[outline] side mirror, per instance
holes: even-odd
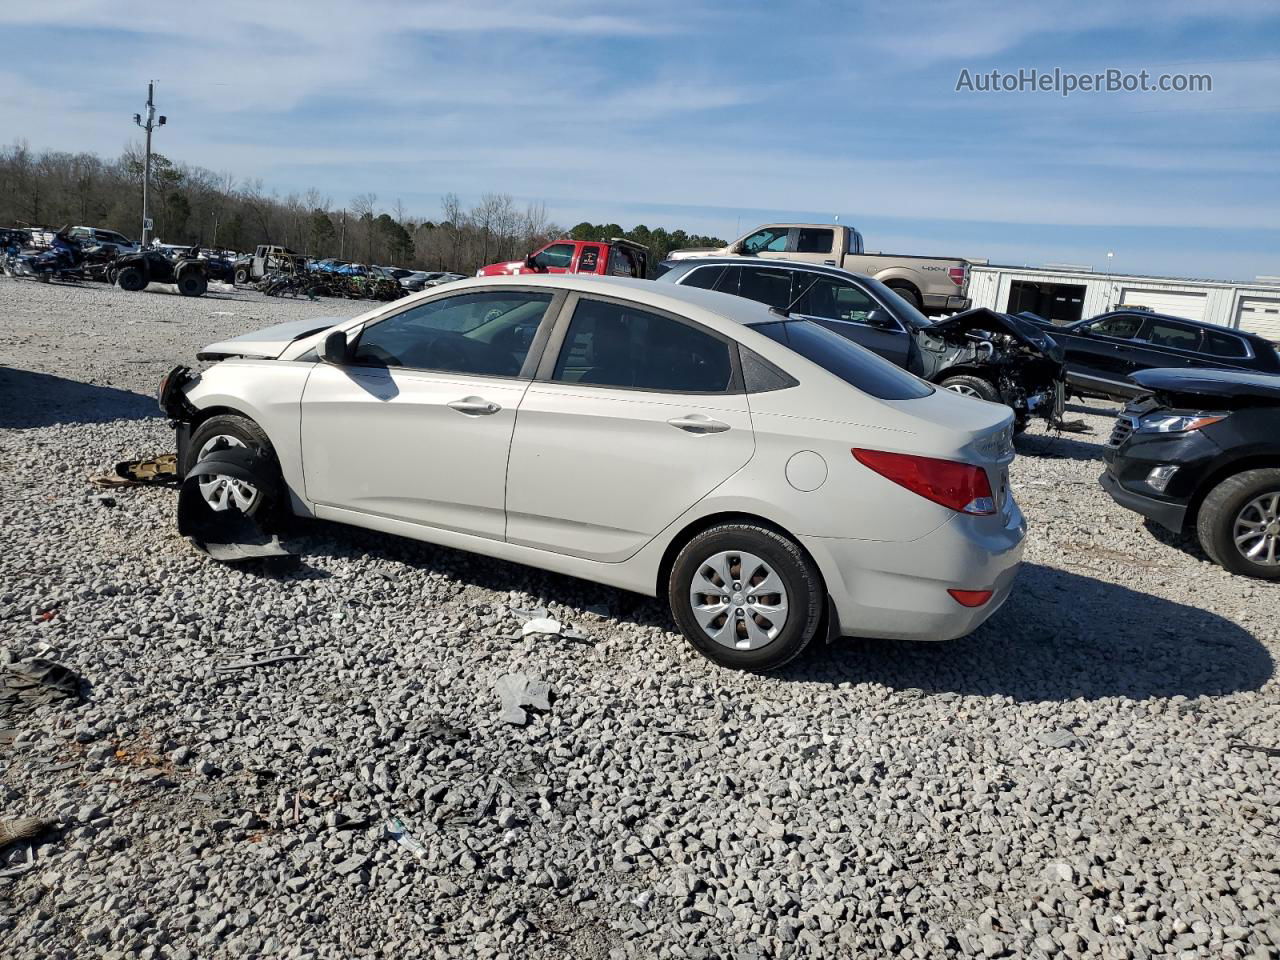
[[[536,270],[540,269],[541,265],[536,254],[531,254],[525,258],[525,265],[530,269]]]
[[[892,329],[896,327],[894,320],[883,311],[879,309],[874,309],[867,313],[865,320],[869,326],[879,329]]]
[[[349,360],[349,354],[347,337],[345,331],[337,330],[328,334],[324,340],[320,353],[324,362],[336,365],[344,365]]]

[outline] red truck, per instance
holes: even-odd
[[[476,276],[497,276],[542,273],[575,273],[644,278],[648,275],[648,249],[642,245],[620,238],[613,238],[608,241],[594,241],[562,239],[550,243],[521,260],[502,262],[480,267]]]

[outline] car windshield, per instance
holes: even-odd
[[[880,356],[862,348],[813,321],[795,319],[754,325],[750,328],[787,347],[863,392],[880,399],[889,400],[917,399],[931,395],[934,391],[930,385],[894,365]]]
[[[889,305],[896,315],[914,329],[918,330],[930,326],[932,321],[888,286],[873,278],[868,277],[862,279],[862,283],[878,297]]]

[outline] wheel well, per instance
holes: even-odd
[[[1183,525],[1183,531],[1194,531],[1198,520],[1198,512],[1209,493],[1220,483],[1233,475],[1250,470],[1280,468],[1280,456],[1272,454],[1260,454],[1233,461],[1220,467],[1203,480],[1189,502]]]
[[[655,596],[664,603],[668,601],[667,590],[670,571],[676,557],[685,544],[704,530],[725,523],[746,523],[764,527],[790,539],[811,562],[822,581],[822,573],[816,562],[798,538],[778,524],[756,515],[739,512],[725,512],[701,517],[691,522],[679,531],[668,543],[658,569]],[[825,581],[823,581],[823,590],[825,595]]]
[[[969,376],[991,383],[993,387],[998,386],[988,373],[976,368],[965,366],[955,366],[946,368],[934,374],[932,382],[940,384],[944,380],[957,376]]]
[[[885,285],[891,288],[904,288],[912,291],[920,302],[923,302],[920,290],[915,284],[908,280],[900,278],[894,278],[884,281]]]

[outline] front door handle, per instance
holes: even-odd
[[[675,418],[666,421],[671,425],[686,432],[699,435],[721,433],[730,429],[729,425],[701,414],[691,414],[683,417]]]
[[[468,416],[481,416],[494,414],[502,409],[500,405],[475,396],[471,396],[451,402],[447,405],[453,409]]]

